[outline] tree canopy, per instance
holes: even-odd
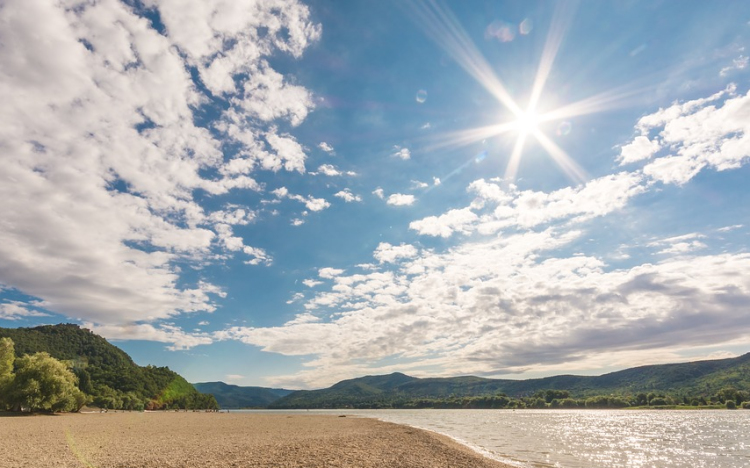
[[[64,363],[52,357],[47,352],[42,352],[18,358],[15,363],[15,370],[12,380],[8,386],[6,392],[7,403],[10,407],[35,411],[47,411],[51,412],[68,411],[78,411],[86,402],[86,396],[77,388],[77,378]]]

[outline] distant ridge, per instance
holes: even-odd
[[[471,397],[504,394],[515,398],[528,397],[538,392],[548,390],[566,390],[574,399],[602,395],[634,395],[641,392],[657,392],[679,396],[710,396],[728,387],[750,392],[750,353],[734,358],[699,361],[685,363],[643,366],[596,376],[563,375],[537,379],[520,380],[492,379],[470,376],[447,378],[416,378],[400,373],[376,376],[368,376],[342,381],[326,389],[293,392],[271,403],[270,408],[316,408],[369,407],[388,406],[399,401],[430,398]]]
[[[218,382],[207,382],[203,383],[193,383],[195,389],[202,393],[213,394],[219,404],[223,408],[263,408],[285,396],[293,392],[293,390],[280,389],[260,387],[245,387]]]

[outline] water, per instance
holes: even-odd
[[[750,411],[711,411],[541,410],[350,410],[336,412],[377,418],[386,421],[423,428],[450,436],[493,458],[523,467],[548,468],[750,468]]]

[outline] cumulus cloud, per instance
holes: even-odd
[[[439,216],[430,216],[410,223],[410,228],[422,235],[448,238],[455,233],[465,234],[476,231],[485,235],[494,234],[503,229],[530,229],[562,221],[578,223],[606,215],[624,207],[631,198],[647,190],[647,184],[640,173],[624,172],[592,180],[580,187],[567,187],[550,193],[527,190],[520,190],[515,186],[501,187],[499,182],[493,182],[481,179],[470,184],[468,190],[478,196],[470,206],[460,209],[453,209]]]
[[[139,8],[115,1],[69,3],[11,0],[0,6],[0,62],[0,157],[4,168],[0,175],[0,217],[8,223],[0,232],[0,281],[42,301],[47,310],[88,321],[115,336],[129,324],[141,323],[132,329],[182,348],[196,341],[164,326],[157,328],[144,323],[196,311],[213,311],[216,287],[185,284],[179,264],[187,262],[203,263],[238,251],[253,256],[249,262],[268,262],[261,248],[245,246],[230,227],[252,222],[254,210],[233,208],[206,214],[197,193],[218,196],[240,190],[263,191],[251,173],[265,169],[304,172],[305,150],[291,134],[277,132],[275,121],[296,127],[314,107],[310,92],[272,69],[265,58],[282,52],[298,58],[309,44],[320,38],[321,28],[310,21],[308,8],[293,0],[251,2],[147,0],[142,4],[156,12],[167,30],[159,32]],[[224,114],[209,127],[198,126],[197,112],[218,97],[226,104]],[[237,143],[237,153],[225,153],[224,139]],[[197,86],[190,71],[196,70],[204,87]],[[312,199],[305,201],[318,208],[324,204]]]
[[[321,268],[318,273],[320,278],[330,279],[334,278],[340,275],[345,271],[341,269],[337,269],[329,267],[324,267],[326,268]]]
[[[416,200],[414,196],[410,194],[405,194],[395,193],[397,194],[392,194],[388,197],[386,201],[388,205],[399,206],[408,206],[413,204]]]
[[[334,196],[343,199],[346,203],[357,202],[361,202],[362,200],[361,196],[353,194],[349,189],[344,189],[334,194]]]
[[[242,207],[229,207],[229,210],[220,210],[212,212],[207,218],[212,222],[231,225],[246,225],[252,222],[257,218],[257,214],[255,211]]]
[[[332,320],[264,328],[234,328],[228,332],[233,338],[262,347],[265,351],[300,356],[314,354],[306,369],[275,381],[315,387],[331,384],[340,378],[366,373],[365,364],[401,356],[400,370],[438,368],[446,374],[467,373],[494,375],[522,372],[541,363],[547,366],[573,362],[583,367],[597,363],[598,356],[625,353],[632,359],[647,359],[651,348],[658,349],[668,342],[687,349],[750,336],[750,329],[741,318],[743,308],[750,304],[750,256],[746,254],[726,254],[697,257],[677,257],[655,264],[645,264],[618,270],[609,269],[602,260],[587,255],[550,257],[549,253],[580,238],[581,232],[560,232],[550,229],[540,232],[528,232],[484,242],[464,244],[444,253],[422,251],[402,259],[397,271],[334,276],[334,287],[317,295],[305,305],[310,309],[341,310]],[[392,368],[383,366],[377,372],[386,372]]]
[[[335,166],[327,164],[325,164],[318,167],[318,173],[328,176],[339,176],[343,174],[335,167]]]
[[[622,147],[619,159],[621,165],[623,165],[647,159],[651,157],[660,149],[660,145],[658,141],[652,141],[647,137],[642,135],[636,137],[632,142]]]
[[[339,170],[334,166],[329,164],[324,164],[319,167],[317,171],[314,175],[320,174],[332,177],[347,175],[348,176],[355,176],[358,174],[353,171],[348,171],[344,172]]]
[[[135,340],[152,341],[165,343],[169,343],[168,349],[173,350],[182,350],[189,349],[196,346],[212,344],[214,340],[208,333],[198,332],[190,333],[183,331],[180,327],[166,323],[157,325],[142,323],[140,324],[112,325],[98,325],[94,323],[85,322],[83,326],[95,333],[111,340]]]
[[[41,317],[48,316],[48,314],[35,310],[30,309],[28,304],[18,301],[8,301],[0,304],[0,319],[5,320],[19,320],[30,317]]]
[[[399,158],[403,160],[407,160],[410,159],[411,155],[410,150],[407,148],[396,145],[395,147],[394,145],[394,152],[392,155],[397,158]]]
[[[323,284],[323,282],[312,279],[306,279],[301,282],[304,284],[304,285],[311,288],[317,286],[321,284]]]
[[[373,194],[377,197],[381,199],[383,199],[385,198],[384,191],[382,188],[378,187],[371,193]]]
[[[321,211],[331,206],[329,202],[324,199],[311,196],[303,197],[305,196],[290,193],[286,187],[281,187],[270,192],[280,199],[286,198],[294,200],[305,204],[306,208],[314,212]]]
[[[321,142],[318,146],[320,149],[327,153],[334,153],[334,148],[329,144],[325,142]]]
[[[631,162],[650,157],[659,148],[644,135],[658,133],[661,147],[668,148],[668,153],[651,161],[643,169],[643,173],[662,183],[684,185],[706,167],[721,171],[738,168],[750,159],[750,126],[750,94],[737,95],[735,86],[731,84],[728,88],[709,97],[676,104],[641,118],[635,128],[642,134],[623,147],[621,162]]]
[[[479,219],[477,215],[468,208],[460,209],[451,210],[446,213],[439,216],[432,216],[416,221],[410,223],[409,228],[415,230],[422,235],[445,237],[450,237],[454,232],[467,233],[475,228],[474,223]]]
[[[703,239],[707,236],[697,233],[691,233],[686,235],[676,236],[651,242],[647,246],[661,248],[657,253],[659,254],[676,255],[686,254],[693,251],[703,249],[707,247],[707,245],[699,239]]]
[[[378,245],[373,255],[379,263],[394,263],[401,259],[413,258],[413,257],[417,256],[418,252],[417,248],[412,245],[402,244],[397,246],[384,242]]]

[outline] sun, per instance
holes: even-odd
[[[545,86],[566,31],[571,23],[575,9],[569,2],[558,2],[539,61],[538,67],[530,90],[526,108],[522,108],[496,74],[494,69],[487,61],[453,14],[436,2],[417,1],[410,4],[420,26],[452,59],[481,85],[511,114],[511,118],[484,126],[444,133],[436,137],[431,149],[449,146],[462,146],[475,143],[506,133],[515,133],[516,137],[503,178],[509,184],[516,178],[527,141],[535,140],[567,176],[572,181],[578,184],[584,183],[590,177],[582,167],[542,130],[542,125],[557,121],[570,126],[564,119],[605,111],[616,107],[628,105],[630,99],[642,91],[628,86],[608,91],[549,110],[542,103]],[[538,112],[537,108],[543,108],[544,112]]]
[[[513,125],[517,131],[523,135],[533,134],[537,132],[540,121],[540,116],[532,109],[527,109],[527,110],[519,114]]]

